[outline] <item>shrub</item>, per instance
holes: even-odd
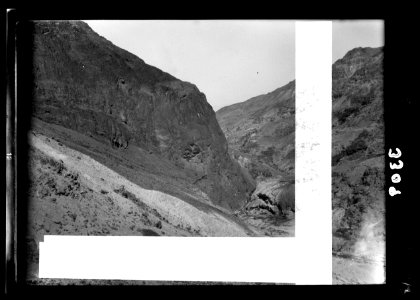
[[[286,126],[277,128],[275,131],[275,136],[279,138],[284,137],[294,132],[295,130],[295,124],[293,123],[291,124],[287,124]]]
[[[259,155],[261,158],[261,159],[270,163],[271,162],[273,162],[273,156],[275,152],[275,149],[272,145],[265,150],[261,151],[261,154]]]
[[[77,215],[76,213],[69,213],[69,217],[74,221],[72,222],[76,221]]]
[[[359,111],[359,107],[350,107],[343,110],[335,112],[335,116],[338,120],[339,124],[343,124],[350,116],[358,112]]]
[[[247,141],[245,142],[244,142],[241,150],[245,153],[249,153],[252,149],[254,149],[258,148],[258,144],[255,142],[251,141]]]
[[[158,236],[160,235],[152,230],[148,229],[137,229],[138,232],[142,232],[143,236]]]
[[[252,162],[248,169],[250,174],[253,178],[257,178],[259,176],[263,176],[266,178],[272,177],[273,175],[271,171],[266,167],[262,164],[257,164],[253,162]]]
[[[361,106],[367,105],[368,103],[372,102],[375,96],[374,90],[371,88],[368,93],[364,94],[364,95],[360,93],[359,94],[355,94],[350,97],[350,101],[352,105],[356,105]]]
[[[345,154],[347,155],[351,155],[357,152],[366,150],[367,148],[367,146],[365,140],[361,138],[360,137],[360,136],[354,140],[345,150]]]
[[[344,156],[349,156],[361,151],[365,151],[368,147],[365,141],[369,136],[369,132],[367,130],[363,130],[358,136],[355,140],[353,140],[351,144],[343,150],[337,154],[332,157],[332,164],[333,166],[337,164]]]
[[[287,159],[295,159],[295,150],[294,148],[292,149],[288,152],[284,158]]]
[[[59,174],[63,173],[61,172],[67,169],[65,167],[63,162],[61,161],[57,161],[52,158],[48,157],[42,157],[41,156],[40,161],[42,165],[48,165],[50,166],[57,171],[58,175]]]
[[[163,228],[162,227],[162,222],[160,221],[158,221],[155,226],[159,229]]]
[[[118,194],[119,194],[125,198],[126,198],[134,202],[135,204],[144,209],[146,208],[146,205],[138,198],[132,193],[126,190],[124,186],[120,186],[122,187],[113,190]]]

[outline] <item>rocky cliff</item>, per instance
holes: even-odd
[[[180,80],[148,64],[134,55],[116,46],[96,33],[85,22],[75,21],[46,21],[33,23],[34,43],[33,75],[35,79],[33,97],[33,115],[45,123],[59,125],[83,134],[120,151],[121,156],[128,155],[130,148],[139,148],[172,163],[171,168],[180,169],[192,183],[208,195],[212,202],[222,207],[234,209],[242,205],[254,187],[243,174],[240,166],[230,158],[225,137],[217,122],[215,114],[211,106],[207,103],[205,95],[194,85]]]

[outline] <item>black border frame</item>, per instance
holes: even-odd
[[[415,240],[416,200],[414,191],[416,175],[415,163],[417,156],[415,144],[417,132],[415,119],[418,108],[419,95],[416,93],[419,64],[415,44],[417,23],[414,14],[414,8],[406,7],[379,6],[366,8],[370,6],[351,3],[355,9],[348,8],[340,13],[320,12],[321,7],[312,11],[310,15],[302,14],[298,7],[293,10],[287,7],[288,13],[287,19],[385,19],[384,71],[385,125],[386,191],[386,284],[375,286],[370,285],[356,286],[313,286],[309,287],[293,286],[240,286],[247,294],[249,290],[279,292],[298,296],[302,288],[307,292],[322,292],[322,294],[356,295],[368,293],[377,296],[409,296],[415,293],[418,285],[414,268],[416,260]],[[243,19],[268,19],[285,18],[280,8],[260,5],[250,7],[245,15],[241,7],[228,7],[214,3],[190,4],[191,8],[199,11],[182,11],[187,5],[173,3],[163,9],[161,4],[154,8],[148,8],[131,9],[127,7],[97,10],[89,10],[81,7],[67,8],[17,8],[14,16],[16,21],[35,19],[238,19],[238,15]],[[121,287],[117,286],[64,286],[60,287],[30,286],[11,280],[8,273],[9,292],[18,294],[27,293],[39,293],[98,292],[109,295],[123,291],[138,292],[144,289],[157,289],[152,286]],[[389,167],[388,148],[401,148],[404,167],[399,173],[403,179],[398,188],[403,194],[393,197],[389,196],[387,192],[391,184],[390,177],[394,173]],[[188,286],[189,289],[211,289],[215,287],[227,289],[228,285],[218,286]],[[16,155],[22,163],[25,158],[20,155],[24,149],[18,139]],[[165,290],[185,289],[185,286],[165,286]],[[18,247],[18,266],[22,252]],[[25,124],[19,124],[17,130],[22,129]],[[22,230],[18,221],[17,233]],[[26,182],[18,177],[21,185]],[[24,213],[19,207],[19,214]],[[18,98],[24,95],[18,93]],[[236,290],[240,287],[232,286]],[[312,7],[308,7],[308,13]],[[18,119],[20,113],[18,108]]]

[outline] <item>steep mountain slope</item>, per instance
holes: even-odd
[[[228,140],[230,155],[235,159],[248,171],[251,177],[256,180],[257,187],[245,205],[237,211],[237,215],[249,223],[272,236],[294,235],[294,179],[295,139],[295,82],[294,81],[267,94],[254,97],[244,102],[225,107],[216,112],[217,119]]]
[[[350,51],[341,59],[334,63],[332,68],[333,124],[332,148],[333,182],[333,249],[337,254],[348,255],[361,255],[369,258],[382,259],[384,252],[384,136],[383,111],[383,48],[357,48]],[[294,101],[295,88],[292,82],[274,91],[224,108],[216,112],[217,118],[227,138],[232,156],[242,164],[258,182],[257,188],[244,208],[250,214],[265,212],[276,216],[286,205],[287,200],[295,197],[290,191],[294,168],[294,120],[295,116]],[[288,189],[291,196],[286,196]]]
[[[384,207],[385,203],[384,178],[384,137],[383,106],[383,48],[357,48],[350,51],[333,65],[333,151],[332,155],[333,175],[333,248],[337,253],[360,255],[368,258],[380,260],[384,258]]]
[[[275,236],[294,236],[294,199],[295,119],[295,84],[293,80],[292,82],[267,94],[254,97],[244,102],[225,107],[217,111],[216,115],[219,123],[227,138],[231,156],[239,162],[244,169],[248,171],[251,177],[256,180],[257,185],[256,189],[244,206],[237,211],[237,215],[251,224],[270,235]]]
[[[265,95],[254,97],[244,102],[221,108],[216,114],[219,123],[227,138],[232,155],[245,167],[249,170],[251,175],[255,178],[263,179],[278,175],[288,176],[294,176],[294,144],[295,122],[294,118],[295,110],[295,86],[293,81],[284,86],[273,91]]]
[[[186,182],[191,183],[207,194],[212,203],[228,209],[235,209],[241,206],[253,188],[252,183],[244,175],[240,166],[229,157],[227,150],[227,142],[218,124],[211,106],[207,102],[205,96],[195,85],[181,81],[155,67],[147,65],[144,61],[132,54],[117,47],[91,30],[86,23],[78,21],[66,21],[52,22],[34,22],[33,72],[35,80],[33,106],[33,115],[47,124],[56,124],[88,136],[119,151],[121,158],[143,149],[167,162],[168,173],[174,172],[182,173]],[[156,189],[166,189],[166,183],[162,182]],[[147,161],[147,155],[142,157]]]

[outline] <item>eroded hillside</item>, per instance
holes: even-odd
[[[27,234],[29,279],[37,278],[38,268],[39,242],[43,241],[44,235],[128,235],[151,236],[251,236],[259,235],[226,211],[213,205],[197,190],[189,190],[190,203],[185,200],[157,190],[145,188],[133,182],[87,155],[63,144],[63,136],[58,130],[66,130],[58,127],[48,130],[55,130],[55,135],[44,135],[46,124],[37,124],[28,136],[29,152],[30,188],[29,192]],[[100,144],[88,138],[78,141],[93,150],[101,151]],[[148,180],[153,184],[154,178]],[[69,130],[64,131],[69,135]]]

